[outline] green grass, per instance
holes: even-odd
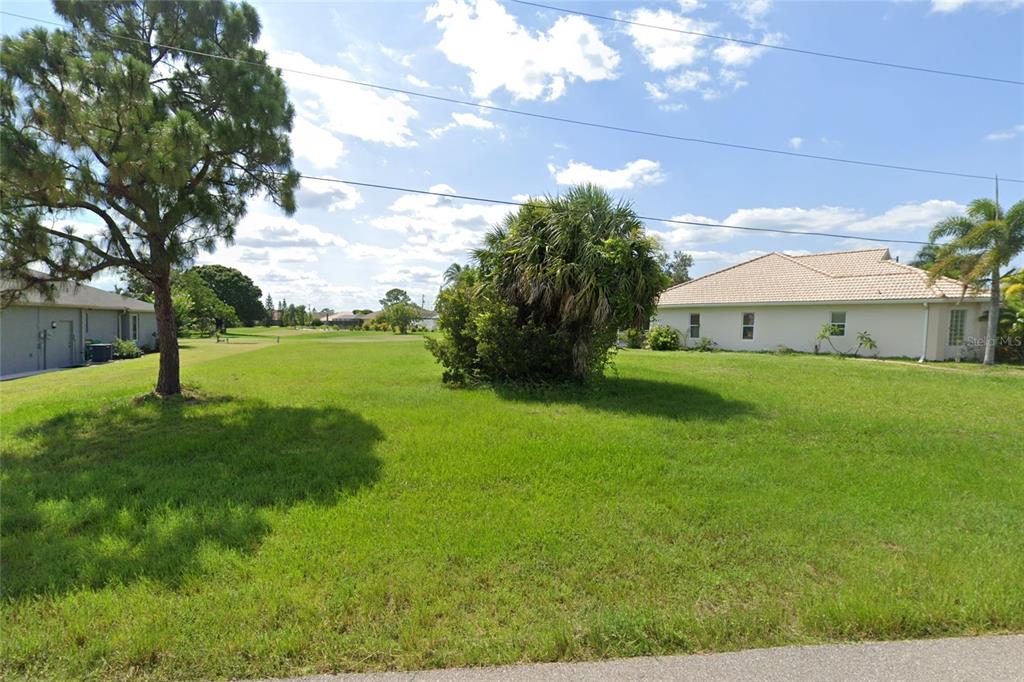
[[[1024,378],[1019,372],[939,372],[908,365],[805,356],[622,352],[612,377],[589,390],[449,390],[417,337],[355,332],[313,332],[269,338],[249,329],[224,343],[193,339],[183,352],[184,381],[202,396],[194,401],[132,400],[153,386],[155,356],[3,383],[2,388],[2,676],[11,679],[219,679],[354,670],[398,669],[726,650],[768,645],[1024,630],[1024,467],[1020,415]]]

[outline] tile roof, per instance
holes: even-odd
[[[127,310],[135,312],[154,312],[154,304],[103,290],[84,284],[65,283],[57,286],[53,301],[48,301],[39,293],[31,290],[23,291],[13,305],[48,306],[73,307],[93,309]],[[6,289],[17,287],[13,282],[6,280],[0,283],[0,287]]]
[[[751,303],[924,300],[929,299],[958,299],[964,294],[962,285],[958,281],[944,277],[929,284],[926,271],[892,261],[887,247],[865,250],[792,256],[775,252],[753,259],[669,288],[660,296],[659,305],[713,305]],[[966,298],[985,296],[987,292],[967,291]]]

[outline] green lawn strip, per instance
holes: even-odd
[[[208,397],[201,403],[135,405],[127,398],[148,388],[153,374],[108,365],[109,381],[73,384],[47,400],[35,385],[54,374],[4,384],[3,515],[5,678],[223,678],[727,650],[764,645],[1024,630],[1024,465],[1012,405],[1021,391],[1017,377],[980,373],[950,373],[813,356],[621,352],[611,378],[586,389],[448,389],[421,343],[337,343],[325,336],[322,343],[270,343],[250,353],[228,353],[220,343],[184,356],[186,381]],[[402,337],[372,332],[339,332],[389,340]]]

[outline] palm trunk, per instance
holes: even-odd
[[[992,276],[990,300],[990,306],[983,364],[992,366],[995,362],[995,354],[997,342],[1000,311],[1000,272],[997,266],[993,271]]]
[[[180,364],[175,321],[171,296],[170,280],[169,276],[154,284],[155,305],[160,357],[159,362],[159,371],[156,389],[156,393],[163,396],[177,395],[181,393],[180,376]]]

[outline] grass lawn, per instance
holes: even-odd
[[[2,390],[2,677],[12,679],[167,679],[249,677],[354,670],[399,669],[724,650],[770,645],[1024,630],[1024,374],[1017,372],[939,372],[906,365],[806,356],[622,352],[614,376],[590,390],[451,390],[441,385],[437,366],[416,338],[360,332],[250,335],[219,344],[193,339],[183,351],[184,381],[204,395],[199,401],[132,401],[155,381],[155,356],[3,383]]]

